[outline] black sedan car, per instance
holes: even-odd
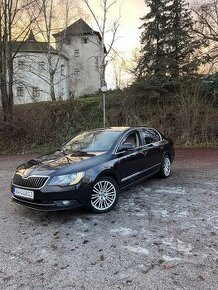
[[[102,213],[107,212],[114,208],[118,200],[120,190],[134,183],[156,174],[166,178],[171,174],[171,164],[174,159],[174,153],[173,142],[165,137],[155,129],[140,127],[112,127],[105,129],[97,129],[80,134],[68,142],[59,150],[51,154],[45,155],[27,162],[17,168],[12,180],[12,200],[17,203],[34,209],[43,210],[54,210],[74,208],[82,205],[96,213]]]

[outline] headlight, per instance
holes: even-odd
[[[84,177],[85,173],[83,172],[80,172],[71,174],[56,176],[52,178],[48,185],[51,186],[65,186],[74,185],[80,182],[83,177]]]

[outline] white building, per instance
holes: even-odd
[[[54,88],[55,98],[64,100],[70,97],[77,97],[82,95],[91,94],[99,90],[101,86],[99,67],[103,54],[100,41],[101,37],[99,32],[95,31],[85,22],[80,19],[62,31],[53,35],[56,43],[56,49],[47,43],[37,41],[32,32],[24,42],[13,42],[13,50],[18,52],[14,61],[14,84],[13,88],[14,94],[14,103],[17,104],[51,100],[51,89],[50,72],[54,70]]]
[[[100,77],[99,68],[103,55],[101,43],[101,37],[99,32],[95,31],[85,22],[81,19],[80,19],[68,27],[64,30],[58,33],[53,35],[56,40],[56,47],[58,51],[62,51],[62,53],[68,57],[69,91],[71,95],[78,96],[92,93],[99,90],[101,86],[101,82]]]

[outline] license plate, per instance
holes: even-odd
[[[34,191],[27,190],[18,188],[14,188],[13,191],[14,195],[17,196],[29,199],[32,199],[30,200],[34,199]]]

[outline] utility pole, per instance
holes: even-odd
[[[106,124],[106,98],[107,86],[105,85],[101,87],[102,94],[103,100],[103,128],[105,128]]]

